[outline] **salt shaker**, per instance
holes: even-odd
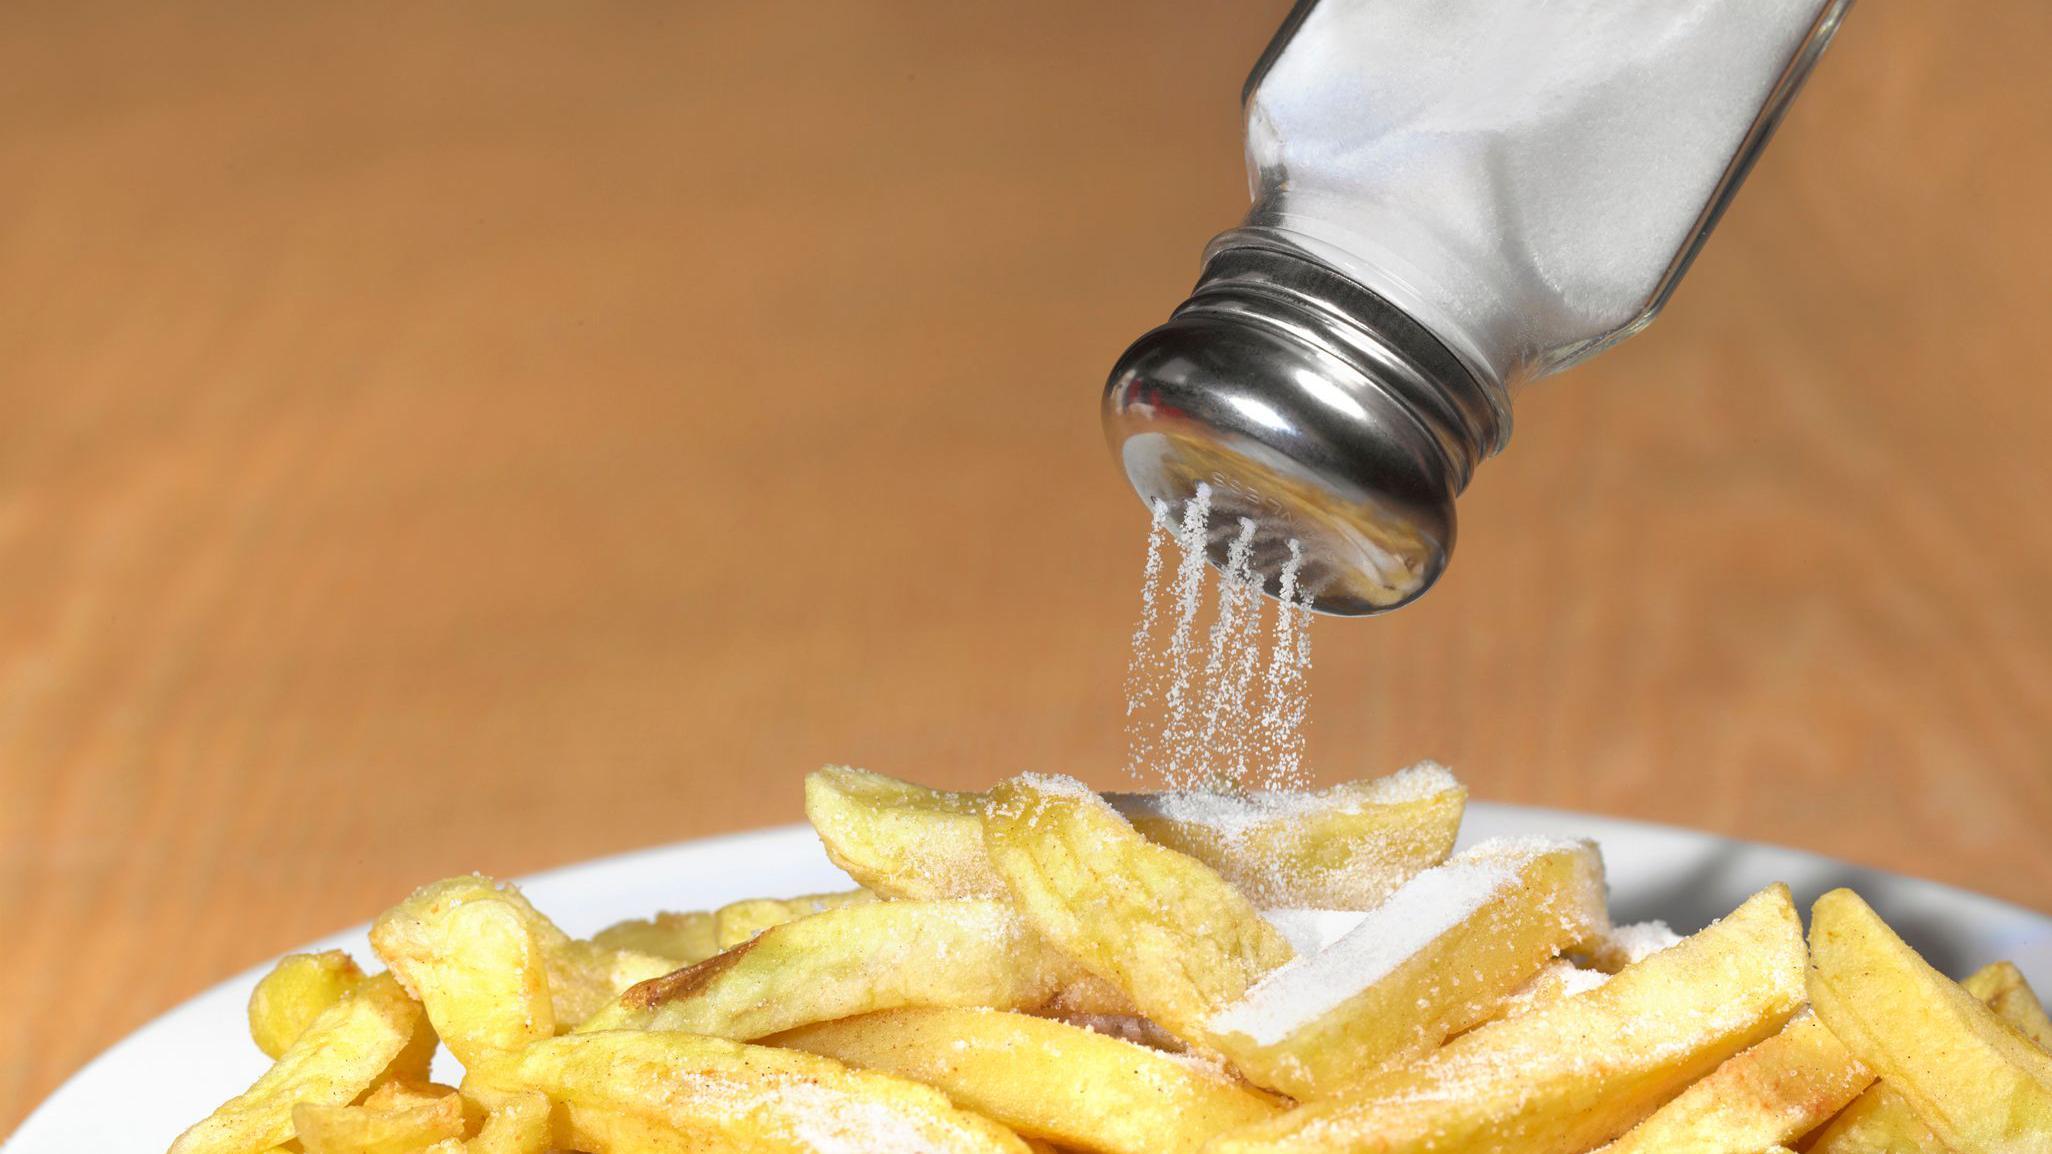
[[[1144,501],[1177,505],[1208,484],[1218,560],[1243,517],[1257,522],[1256,563],[1276,593],[1281,559],[1294,539],[1304,553],[1298,583],[1318,611],[1352,616],[1381,612],[1411,602],[1439,577],[1455,541],[1454,502],[1479,462],[1505,445],[1518,387],[1596,353],[1649,323],[1689,265],[1851,4],[1838,0],[1300,0],[1254,69],[1243,94],[1252,208],[1242,225],[1212,240],[1190,298],[1121,356],[1103,394],[1103,422],[1116,456]]]

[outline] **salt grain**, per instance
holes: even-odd
[[[1684,939],[1663,921],[1655,920],[1615,927],[1607,937],[1608,952],[1612,953],[1625,964],[1635,964],[1654,954],[1680,943]]]
[[[1262,910],[1261,917],[1282,934],[1300,957],[1316,954],[1332,945],[1361,924],[1368,914],[1362,911],[1287,909]]]
[[[1308,698],[1305,675],[1310,663],[1310,595],[1297,584],[1304,551],[1294,540],[1278,576],[1280,596],[1271,600],[1262,595],[1263,576],[1252,568],[1258,524],[1243,517],[1230,526],[1211,525],[1211,489],[1201,483],[1175,520],[1167,503],[1157,501],[1152,509],[1143,578],[1141,614],[1133,634],[1125,685],[1129,776],[1176,790],[1244,791],[1251,788],[1300,789],[1311,779],[1303,757]],[[1215,583],[1214,615],[1205,631],[1200,661],[1198,627],[1204,609],[1208,552],[1215,537],[1228,543]],[[1166,545],[1173,540],[1178,556],[1163,605],[1162,589]],[[1263,661],[1264,610],[1274,616]]]

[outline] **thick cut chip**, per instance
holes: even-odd
[[[1994,962],[1961,982],[1966,991],[1983,1002],[1999,1017],[2021,1032],[2042,1050],[2052,1051],[2052,1019],[2023,974],[2012,962]]]
[[[2052,1058],[1967,992],[1929,966],[1855,894],[1842,888],[1820,897],[1812,913],[1810,995],[1818,1014],[1847,1047],[1903,1098],[1943,1144],[1958,1150],[2030,1154],[2052,1150]]]
[[[1845,1109],[1808,1143],[1812,1154],[1942,1154],[1944,1147],[1903,1098],[1886,1084],[1875,1084]],[[1997,962],[1969,977],[1962,985],[2000,1017],[2036,1040],[2034,1033],[2044,1019],[2044,1010],[2022,975],[2011,963]]]
[[[467,1064],[480,1045],[504,1050],[567,1028],[594,1014],[631,986],[676,969],[680,961],[590,941],[574,940],[531,905],[515,886],[478,875],[465,875],[426,886],[379,918],[372,930],[372,945],[410,988],[428,1002],[431,1015],[445,1015],[459,1032],[449,1037],[451,1051]],[[434,996],[416,982],[436,986]]]
[[[511,1052],[556,1032],[545,947],[527,903],[511,890],[478,875],[448,879],[423,888],[379,918],[370,930],[373,947],[395,974],[424,1005],[434,1027],[456,1058],[467,1066],[493,1052]]]
[[[857,1067],[881,1071],[935,1086],[952,1100],[1030,1136],[1044,1138],[1066,1148],[1110,1154],[1195,1154],[1213,1134],[1278,1114],[1279,1107],[1217,1068],[1049,1019],[984,1009],[911,1009],[822,1023],[777,1036],[773,1044],[827,1056]]]
[[[865,889],[810,895],[789,899],[761,898],[741,900],[720,908],[714,914],[714,937],[718,949],[724,951],[749,940],[769,928],[833,909],[874,902],[877,895]]]
[[[648,919],[634,919],[617,923],[602,930],[591,939],[597,946],[666,959],[679,966],[692,965],[719,952],[714,915],[711,911],[661,912]]]
[[[291,954],[281,959],[253,990],[248,1004],[247,1015],[252,1039],[266,1056],[276,1059],[283,1054],[306,1026],[364,980],[364,973],[348,955],[339,949],[315,953]]]
[[[405,1100],[349,1105],[301,1103],[292,1110],[295,1132],[306,1154],[412,1154],[441,1141],[463,1138],[465,1121],[460,1097],[452,1092],[438,1096],[415,1096]]]
[[[294,1138],[293,1111],[298,1103],[340,1105],[355,1101],[425,1037],[433,1042],[423,1011],[389,974],[370,977],[309,1024],[291,1046],[250,1089],[183,1133],[172,1145],[169,1154],[261,1154]]]
[[[1808,1145],[1809,1154],[1947,1154],[1946,1148],[1916,1114],[1906,1101],[1887,1085],[1877,1083],[1837,1115]]]
[[[809,1023],[904,1006],[988,1006],[1024,1009],[1045,1005],[1075,976],[1075,967],[1047,947],[1005,902],[969,901],[900,901],[847,906],[775,926],[738,946],[692,967],[636,986],[580,1028],[585,1031],[631,1028],[669,1030],[747,1041]]]
[[[1251,903],[1202,862],[1144,839],[1102,799],[1074,780],[1026,775],[1006,781],[993,790],[984,825],[988,852],[1026,919],[1049,943],[1125,992],[1142,1013],[1193,1044],[1208,1041],[1207,1020],[1220,1009],[1240,999],[1255,982],[1295,956],[1284,936],[1260,916]]]
[[[468,1142],[466,1154],[547,1154],[551,1140],[551,1105],[545,1095],[530,1090],[505,1095],[491,1106],[477,1135]]]
[[[1779,1030],[1804,999],[1801,925],[1786,887],[1776,886],[1752,898],[1731,915],[1693,937],[1622,971],[1601,986],[1545,1008],[1476,1028],[1413,1063],[1378,1074],[1356,1087],[1214,1140],[1207,1154],[1245,1154],[1460,1151],[1464,1154],[1574,1154],[1615,1138],[1727,1058]]]
[[[1873,1082],[1874,1077],[1813,1014],[1805,1010],[1775,1035],[1730,1059],[1603,1150],[1603,1154],[1750,1154],[1770,1145],[1794,1141],[1828,1121]]]
[[[558,1032],[565,1031],[607,1007],[628,988],[677,970],[679,964],[665,958],[630,950],[616,949],[586,940],[564,940],[546,949],[552,1006]]]
[[[1251,1081],[1303,1098],[1321,1097],[1395,1062],[1424,1053],[1483,1021],[1551,959],[1599,939],[1609,928],[1602,860],[1592,842],[1504,839],[1481,844],[1443,865],[1421,872],[1334,944],[1272,972],[1207,1023],[1218,1046]]]
[[[1422,766],[1386,778],[1347,783],[1316,793],[1274,791],[1239,795],[1188,793],[1107,795],[1107,802],[1132,822],[1144,837],[1204,861],[1261,907],[1370,909],[1419,870],[1445,860],[1453,845],[1465,803],[1465,790],[1443,768]],[[981,827],[987,796],[939,791],[856,769],[829,766],[806,779],[806,810],[831,859],[863,885],[887,898],[1002,897],[1009,891],[986,853]]]
[[[538,1091],[561,1106],[559,1145],[596,1154],[715,1151],[725,1154],[816,1154],[821,1151],[918,1151],[927,1154],[1028,1154],[1026,1143],[1000,1125],[956,1106],[933,1088],[884,1074],[857,1070],[812,1054],[679,1033],[628,1030],[573,1034],[543,1042],[490,1068],[484,1077],[508,1088]]]
[[[859,769],[831,766],[810,774],[805,781],[805,810],[830,859],[863,886],[889,899],[999,898],[1008,893],[984,851],[982,827],[983,794],[944,792]]]
[[[1426,763],[1384,778],[1344,783],[1318,792],[1259,791],[1244,795],[1189,793],[1114,794],[1107,799],[1147,839],[1205,861],[1258,906],[1366,910],[1377,906],[1420,870],[1444,862],[1453,848],[1465,807],[1466,791],[1445,768]]]

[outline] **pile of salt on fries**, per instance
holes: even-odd
[[[1933,970],[1849,890],[1817,902],[1807,943],[1788,889],[1774,885],[1690,938],[1609,923],[1599,851],[1587,841],[1498,840],[1452,855],[1466,793],[1444,769],[1425,767],[1303,795],[1097,795],[1071,779],[1023,775],[982,794],[945,793],[861,771],[828,768],[807,779],[806,809],[829,854],[860,889],[641,919],[573,940],[508,885],[472,875],[428,885],[376,920],[370,939],[386,971],[368,976],[340,952],[288,956],[259,984],[248,1007],[253,1039],[276,1064],[249,1089],[180,1136],[172,1154],[474,1154],[740,1152],[1263,1154],[1301,1151],[1454,1152],[2052,1152],[2052,1024],[2015,967],[1998,963],[1958,984]],[[442,1044],[466,1070],[458,1087],[429,1082],[429,1060]]]

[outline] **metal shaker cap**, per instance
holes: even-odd
[[[1508,410],[1445,345],[1406,314],[1270,229],[1241,229],[1214,241],[1195,291],[1164,324],[1136,340],[1114,366],[1103,397],[1103,422],[1112,450],[1141,499],[1180,507],[1203,483],[1211,488],[1209,558],[1220,565],[1243,517],[1257,524],[1253,564],[1273,595],[1292,539],[1303,547],[1299,583],[1318,612],[1354,616],[1385,612],[1413,601],[1434,583],[1447,564],[1456,536],[1455,502],[1480,459],[1497,449],[1508,434]]]

